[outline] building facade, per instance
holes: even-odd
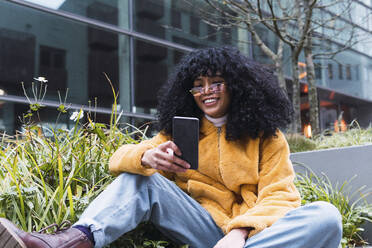
[[[28,110],[30,101],[42,98],[44,107],[40,108],[38,119],[53,126],[58,118],[58,125],[67,128],[72,127],[73,121],[69,119],[71,113],[81,108],[86,112],[94,112],[94,119],[98,122],[109,122],[114,97],[111,86],[105,75],[110,79],[114,90],[118,93],[117,99],[119,110],[123,112],[121,122],[128,122],[137,126],[155,122],[156,104],[156,93],[182,55],[196,48],[212,46],[233,45],[255,60],[268,65],[273,64],[254,43],[250,42],[250,35],[246,30],[235,28],[217,30],[203,22],[194,9],[201,5],[200,0],[186,2],[182,0],[10,0],[0,0],[0,131],[12,134],[22,129],[24,113]],[[337,55],[337,60],[316,60],[316,76],[318,87],[320,107],[320,121],[322,129],[333,128],[334,123],[343,112],[342,118],[348,123],[355,119],[363,126],[368,126],[372,120],[372,44],[364,42]],[[308,122],[307,86],[302,84],[302,122]],[[355,1],[357,6],[354,10],[358,13],[372,13],[371,0]],[[268,30],[262,27],[259,31],[270,46],[275,47],[278,41]],[[367,35],[371,35],[372,20],[360,20],[358,28]],[[286,47],[285,58],[285,70],[290,76],[290,51]],[[69,113],[60,115],[56,108],[65,102]],[[48,80],[47,84],[34,80],[38,77],[44,77]]]

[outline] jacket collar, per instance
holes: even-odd
[[[210,121],[204,116],[203,116],[201,120],[202,124],[201,122],[200,132],[204,135],[209,135],[211,133],[216,131],[217,127]],[[221,127],[223,131],[224,127],[225,129],[226,124],[225,124]]]

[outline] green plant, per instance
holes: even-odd
[[[161,248],[165,247],[170,248],[188,248],[188,245],[181,246],[174,243],[171,240],[156,229],[155,226],[148,222],[144,222],[139,225],[136,229],[126,234],[118,240],[113,243],[108,247],[113,248],[120,248],[124,247],[139,248]]]
[[[367,203],[365,200],[366,194],[363,195],[361,192],[364,188],[360,188],[353,192],[349,183],[354,179],[352,177],[348,182],[344,182],[341,186],[332,184],[326,175],[318,176],[313,173],[310,169],[305,166],[307,171],[306,175],[298,173],[295,182],[295,184],[299,191],[302,197],[302,205],[316,201],[325,201],[334,205],[340,212],[342,216],[343,236],[341,241],[342,247],[355,247],[355,245],[363,245],[367,244],[360,235],[364,230],[361,226],[366,221],[372,222],[372,205]],[[304,165],[296,163],[298,165],[304,166]]]
[[[348,126],[348,130],[344,132],[335,132],[328,130],[323,131],[322,133],[312,138],[307,138],[302,135],[298,134],[285,134],[289,145],[291,153],[315,150],[342,147],[360,145],[372,144],[372,127],[364,129],[359,126],[358,122],[354,121]]]
[[[354,121],[349,125],[349,130],[345,132],[341,132],[337,133],[336,132],[328,133],[332,135],[327,135],[323,134],[316,137],[315,140],[317,147],[316,149],[325,149],[337,147],[355,146],[356,145],[372,144],[372,128],[363,129],[359,126],[358,122]]]
[[[67,219],[74,221],[90,200],[96,196],[112,179],[108,172],[108,159],[117,147],[126,143],[137,143],[138,141],[133,139],[132,134],[142,132],[138,130],[129,132],[128,128],[121,130],[115,127],[106,130],[103,124],[90,123],[92,125],[78,126],[71,130],[67,130],[48,128],[53,137],[48,138],[44,134],[40,134],[39,126],[25,126],[25,132],[15,137],[3,138],[0,159],[1,164],[0,173],[0,210],[2,214],[13,220],[18,220],[25,230],[38,229],[52,222],[60,223]]]
[[[298,134],[286,134],[286,138],[288,142],[290,149],[291,152],[300,152],[312,150],[316,149],[316,143],[311,139],[305,137],[305,136]]]
[[[80,119],[85,113],[81,110],[75,113],[75,127],[69,130],[44,127],[32,118],[42,106],[42,100],[45,94],[41,84],[39,90],[34,92],[35,100],[30,102],[29,115],[24,116],[25,123],[24,132],[12,137],[4,134],[0,142],[0,216],[5,217],[20,225],[25,230],[30,231],[39,230],[53,223],[61,224],[65,220],[75,222],[86,207],[113,179],[108,170],[108,161],[114,151],[123,144],[137,143],[146,138],[146,130],[140,130],[130,125],[119,128],[120,115],[117,114],[116,95],[113,90],[114,102],[109,124],[96,123],[88,112],[86,115],[88,122],[84,124],[80,124]],[[328,201],[338,207],[343,216],[344,231],[343,246],[363,243],[359,235],[362,230],[359,225],[366,220],[371,222],[371,206],[365,204],[359,205],[351,204],[349,198],[344,194],[345,184],[340,191],[331,185],[327,178],[321,178],[312,174],[297,176],[296,185],[300,190],[304,203],[320,200]],[[150,223],[142,223],[134,230],[126,234],[108,247],[112,248],[121,247],[146,248],[179,247],[161,233]],[[301,137],[294,137],[298,144],[305,143],[308,147],[313,147],[313,141],[305,140]],[[58,107],[59,114],[66,114],[68,109],[65,105],[66,99]],[[189,247],[185,245],[180,248]]]
[[[42,99],[45,94],[43,87],[47,88],[41,83],[39,87],[33,84],[34,100],[29,99],[30,103],[30,108],[27,115],[23,116],[24,124],[23,131],[14,136],[3,135],[0,144],[0,216],[8,218],[26,231],[37,231],[53,223],[62,224],[66,219],[72,223],[76,221],[87,206],[113,179],[108,170],[108,162],[115,149],[124,144],[135,144],[146,138],[145,132],[130,125],[123,125],[119,128],[120,114],[117,114],[116,95],[113,90],[114,102],[109,124],[96,123],[89,113],[85,115],[88,121],[85,125],[80,122],[84,114],[82,110],[75,112],[75,125],[71,130],[61,129],[42,125],[38,117],[38,111],[42,105]],[[151,247],[156,248],[176,246],[162,236],[152,225],[145,223],[126,235],[108,247]],[[62,102],[57,110],[62,114],[67,114],[67,109]],[[39,107],[35,110],[35,101]]]

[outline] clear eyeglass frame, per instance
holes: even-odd
[[[225,82],[216,82],[218,83],[214,83],[207,87],[203,87],[199,86],[191,88],[189,91],[193,96],[200,96],[200,95],[205,93],[207,89],[210,93],[211,91],[211,94],[218,93],[222,92],[224,89]]]

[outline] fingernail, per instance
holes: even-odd
[[[174,152],[171,148],[167,148],[166,150],[169,155],[173,155],[173,151]]]

